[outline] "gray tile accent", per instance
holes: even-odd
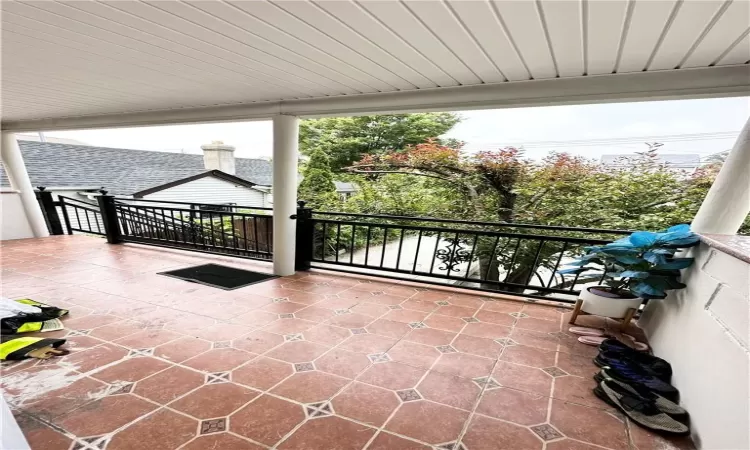
[[[564,435],[562,434],[552,426],[548,424],[543,424],[539,425],[533,426],[529,428],[543,440],[548,441],[564,437]]]

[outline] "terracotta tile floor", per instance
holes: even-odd
[[[688,444],[664,440],[635,427],[592,395],[593,348],[578,343],[564,331],[569,309],[481,296],[469,291],[428,289],[418,285],[312,271],[227,292],[158,275],[160,271],[211,262],[268,272],[270,264],[135,245],[108,245],[102,239],[80,236],[65,236],[34,240],[2,242],[2,295],[11,298],[30,298],[70,309],[65,330],[46,334],[66,337],[70,355],[50,361],[3,362],[2,391],[33,449],[47,450],[88,449],[227,449],[403,449],[630,449],[679,448]]]

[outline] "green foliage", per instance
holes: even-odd
[[[303,179],[298,188],[298,198],[307,202],[309,207],[323,209],[335,206],[338,200],[337,197],[333,174],[330,168],[328,155],[320,149],[316,148],[310,154],[310,158],[303,171]]]
[[[681,224],[658,233],[643,231],[633,233],[629,236],[602,246],[587,247],[587,253],[568,265],[574,266],[557,272],[563,274],[579,274],[593,271],[598,272],[606,279],[611,292],[620,296],[629,294],[646,299],[661,299],[666,297],[666,290],[683,288],[687,286],[679,281],[680,270],[689,267],[694,262],[694,258],[685,258],[675,257],[675,253],[680,249],[697,245],[700,240],[699,236],[691,232],[689,225]]]
[[[366,155],[349,170],[362,175],[362,205],[352,204],[352,208],[366,206],[366,212],[375,213],[397,209],[400,215],[426,216],[512,223],[565,226],[577,228],[632,229],[654,230],[691,222],[720,168],[720,163],[706,166],[693,173],[675,171],[658,163],[656,146],[652,146],[627,164],[614,167],[600,165],[593,161],[563,153],[554,153],[540,162],[524,160],[521,150],[510,148],[470,155],[435,142],[427,142],[397,151]],[[523,240],[515,253],[517,239],[500,239],[496,257],[492,252],[494,241],[479,239],[476,252],[482,273],[494,278],[505,274],[507,281],[523,284],[529,279],[538,248],[538,242]],[[541,266],[553,270],[561,249],[548,243],[540,251],[538,261]],[[414,184],[389,191],[380,186],[385,177],[407,177]],[[613,235],[538,230],[536,234],[550,233],[562,236],[611,239]],[[572,256],[582,253],[583,249],[568,247],[565,255]],[[750,218],[739,232],[750,231]],[[568,287],[566,279],[557,279],[561,288]],[[582,276],[580,282],[597,280]],[[420,201],[411,202],[412,196]]]
[[[300,125],[300,152],[310,156],[315,149],[321,149],[329,156],[332,170],[336,172],[360,159],[363,155],[403,149],[407,146],[419,144],[430,138],[436,138],[444,134],[460,121],[460,117],[453,113],[420,113],[414,114],[383,115],[311,119],[302,121]],[[457,144],[456,140],[451,140],[452,146]]]

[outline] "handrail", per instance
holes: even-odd
[[[176,219],[185,224],[185,228],[192,228],[196,226],[204,233],[222,236],[220,240],[226,243],[226,238],[241,242],[250,242],[247,238],[239,236],[235,234],[230,234],[223,230],[212,230],[205,226],[194,222],[188,222]],[[149,221],[154,222],[154,219],[144,214],[122,209],[122,207],[118,207],[119,211],[129,216],[124,219],[149,228],[156,226],[159,232],[159,224],[149,223]],[[211,246],[219,249],[243,252],[262,255],[271,255],[272,253],[258,249],[254,249],[214,244]],[[176,232],[181,225],[176,225],[164,220],[162,230]],[[169,241],[169,239],[161,239],[153,237],[130,236],[141,239],[151,239],[159,241]],[[184,240],[184,243],[189,245],[191,243]],[[136,205],[125,205],[128,206],[138,206]],[[205,235],[201,237],[205,240]],[[195,245],[205,245],[196,243]]]
[[[401,229],[415,231],[423,231],[448,234],[468,234],[486,236],[515,238],[519,237],[550,241],[563,241],[586,244],[605,244],[611,242],[611,240],[555,236],[501,232],[481,230],[466,230],[406,225],[399,225],[383,223],[373,223],[322,219],[314,218],[313,222],[356,226],[395,229]]]
[[[216,236],[220,236],[226,242],[227,237],[231,239],[238,240],[245,243],[252,242],[246,237],[239,236],[234,233],[229,233],[222,229],[211,229],[200,222],[191,222],[172,216],[168,216],[162,212],[158,212],[156,207],[140,205],[134,205],[120,204],[116,206],[120,211],[130,215],[140,216],[142,221],[145,215],[145,220],[154,220],[149,218],[148,213],[156,217],[160,217],[168,229],[170,222],[179,222],[176,224],[171,224],[174,230],[174,226],[181,226],[193,228],[197,226],[203,233],[210,233]],[[259,217],[272,217],[267,215],[254,215],[234,213],[221,214],[221,215]],[[148,212],[146,214],[128,209],[123,208],[140,208]],[[180,209],[174,208],[167,208],[171,211],[177,211]],[[149,226],[147,222],[140,222]]]
[[[118,206],[134,207],[146,209],[151,209],[155,210],[160,209],[165,210],[187,212],[207,214],[221,214],[238,216],[255,217],[272,217],[272,215],[266,214],[257,214],[238,212],[213,211],[207,210],[198,210],[182,208],[168,207],[163,207],[145,205],[141,205],[127,204],[118,202]]]
[[[404,220],[426,222],[433,222],[488,226],[494,226],[512,228],[525,228],[542,229],[562,231],[576,231],[615,234],[630,234],[633,232],[628,230],[606,229],[567,227],[562,226],[542,225],[495,222],[482,222],[452,219],[444,219],[428,217],[405,216],[387,215],[379,215],[356,213],[313,211],[314,215],[321,215],[351,217],[378,218],[396,220]]]
[[[144,202],[170,204],[199,205],[197,206],[219,206],[237,208],[241,208],[263,210],[267,210],[271,211],[274,208],[240,205],[232,205],[213,203],[189,202],[183,202],[160,200],[134,199],[130,198],[116,197],[114,198],[119,201]]]
[[[96,207],[98,208],[98,204],[94,203],[90,203],[82,200],[69,197],[61,195],[59,195],[58,198],[67,200],[75,202],[81,203],[88,206]],[[80,206],[78,205],[72,205],[75,206]],[[71,203],[65,202],[69,204]],[[96,211],[99,212],[98,210]]]

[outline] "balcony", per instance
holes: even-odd
[[[71,310],[64,322],[66,329],[44,334],[67,339],[69,355],[47,361],[2,362],[4,396],[32,448],[50,450],[75,448],[224,449],[405,449],[462,448],[567,449],[690,448],[689,440],[667,440],[642,430],[592,395],[595,348],[581,344],[566,332],[570,307],[535,304],[522,298],[443,287],[427,289],[422,284],[313,270],[228,292],[158,275],[161,271],[211,262],[271,273],[270,263],[129,244],[113,246],[99,238],[77,235],[2,242],[3,297],[30,298]],[[593,326],[613,326],[590,315],[579,320]]]

